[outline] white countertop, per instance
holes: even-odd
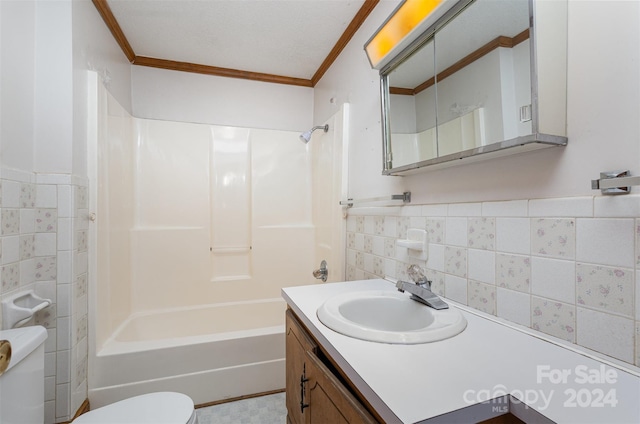
[[[317,308],[331,296],[348,291],[395,289],[393,283],[380,279],[284,288],[283,297],[321,345],[331,356],[386,422],[416,423],[440,416],[440,422],[446,422],[442,415],[506,394],[511,394],[553,421],[560,423],[640,423],[640,377],[550,342],[546,341],[477,314],[461,310],[468,322],[467,328],[459,335],[439,342],[414,345],[396,345],[362,341],[339,334],[321,324],[316,315]]]

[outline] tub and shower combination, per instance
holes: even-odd
[[[92,209],[97,211],[97,225],[93,225],[89,313],[89,398],[93,408],[142,393],[167,390],[184,392],[198,404],[283,389],[285,385],[284,302],[280,297],[281,287],[317,283],[311,274],[323,257],[334,264],[332,281],[343,280],[344,228],[338,200],[345,194],[334,186],[322,188],[322,181],[342,181],[341,177],[329,178],[317,164],[342,162],[347,107],[328,121],[332,131],[316,135],[309,145],[299,142],[299,132],[253,129],[139,119],[128,114],[94,77],[96,133],[90,182]],[[334,207],[318,212],[313,192],[320,193],[323,202],[332,195]],[[335,233],[318,235],[318,228],[329,228]],[[342,172],[338,166],[330,172]]]

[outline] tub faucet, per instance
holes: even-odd
[[[401,292],[407,292],[411,293],[411,299],[415,300],[433,308],[438,310],[442,309],[446,309],[450,306],[431,291],[431,281],[428,280],[424,274],[421,268],[416,265],[411,265],[408,270],[408,274],[415,283],[411,283],[399,280],[396,285],[397,289]]]

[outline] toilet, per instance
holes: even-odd
[[[90,411],[73,420],[72,424],[197,424],[197,419],[192,399],[184,394],[172,392],[156,392],[133,397],[110,404]]]
[[[43,423],[44,419],[44,342],[47,337],[47,330],[41,326],[27,327],[0,331],[0,423],[21,424]]]
[[[41,326],[32,326],[22,328],[0,331],[0,423],[15,424],[31,424],[44,422],[44,342],[47,337],[47,330]],[[158,392],[133,397],[87,412],[72,422],[76,424],[197,424],[197,418],[192,399],[182,393],[166,392]]]

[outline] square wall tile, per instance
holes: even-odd
[[[481,282],[469,280],[468,285],[467,293],[468,297],[468,306],[472,307],[478,310],[492,315],[496,315],[496,289],[495,285],[487,284]]]
[[[1,212],[1,224],[0,235],[5,236],[12,235],[16,235],[20,234],[20,211],[17,209],[9,209],[3,208]]]
[[[552,199],[535,199],[529,201],[529,216],[534,217],[593,217],[593,197],[587,197],[560,198]]]
[[[31,234],[27,235],[20,235],[20,260],[25,260],[33,258],[35,255],[35,234]]]
[[[635,261],[636,267],[640,267],[640,219],[636,219],[635,222],[635,244],[636,248],[635,255]]]
[[[1,263],[4,265],[10,263],[19,261],[21,259],[20,240],[20,236],[16,235],[14,236],[2,237],[2,247]]]
[[[531,234],[530,229],[530,218],[496,218],[496,250],[500,252],[523,254],[529,255],[531,250],[530,241]]]
[[[445,275],[444,273],[429,269],[425,269],[425,274],[428,280],[432,282],[431,289],[433,292],[440,296],[445,296]]]
[[[427,217],[447,217],[447,204],[437,204],[435,205],[426,205],[422,206],[421,215]]]
[[[384,256],[388,258],[395,258],[396,256],[396,238],[386,237],[384,239]]]
[[[372,216],[365,216],[364,219],[364,233],[367,234],[374,234],[374,217]]]
[[[57,208],[57,189],[55,185],[51,185],[38,184],[36,187],[36,208]]]
[[[4,180],[1,188],[2,196],[2,206],[5,208],[20,208],[20,197],[21,183],[14,181],[8,180]]]
[[[607,312],[611,312],[627,316],[632,319],[634,315],[633,301],[634,303],[634,286],[635,284],[633,270],[621,268],[614,268],[578,263],[576,266],[576,297],[577,305],[593,309],[598,309]]]
[[[405,216],[401,217],[397,217],[396,222],[396,237],[400,239],[406,239],[407,237],[407,232],[409,228],[410,218]]]
[[[467,234],[468,231],[467,226],[467,218],[446,218],[445,239],[445,244],[450,245],[456,246],[467,247],[468,243]]]
[[[482,216],[482,203],[457,203],[455,204],[448,204],[448,216],[452,217],[457,216],[461,217]]]
[[[373,217],[374,230],[374,234],[380,236],[380,235],[384,235],[384,216],[377,216]]]
[[[56,233],[36,233],[34,239],[34,252],[36,257],[51,256],[55,256],[57,251],[57,240]]]
[[[576,327],[575,306],[533,296],[531,298],[531,328],[538,331],[557,337],[570,342],[575,343],[576,338],[575,331]]]
[[[397,235],[397,218],[394,216],[385,216],[384,219],[384,235],[388,237],[396,237]]]
[[[445,277],[445,294],[446,298],[447,298],[465,305],[467,304],[467,279],[446,274]]]
[[[635,240],[634,233],[634,219],[585,219],[577,219],[576,238],[576,260],[584,263],[588,263],[619,267],[632,268],[635,262],[634,244]]]
[[[531,323],[531,296],[527,294],[497,287],[496,292],[497,290],[497,316],[518,324],[530,327]]]
[[[20,269],[19,264],[14,262],[10,264],[4,265],[0,267],[0,278],[1,280],[0,293],[5,293],[17,289],[20,283]]]
[[[640,366],[640,321],[636,321],[635,330],[635,344],[636,348],[635,349],[636,354],[635,363],[636,366]]]
[[[373,236],[371,235],[364,235],[364,244],[363,251],[366,253],[373,253]],[[77,239],[76,245],[79,246],[81,237],[80,236],[81,232],[79,231],[77,232],[76,233],[76,241]],[[82,251],[82,250],[78,248],[78,251]]]
[[[575,304],[575,287],[576,283],[575,270],[575,262],[569,261],[536,257],[531,257],[531,293],[543,297],[571,304]]]
[[[531,265],[531,260],[530,256],[513,255],[498,253],[496,256],[496,285],[501,287],[526,293],[530,293]]]
[[[42,257],[36,258],[35,265],[35,277],[36,281],[40,281],[55,280],[57,276],[57,259],[54,255],[50,257]]]
[[[35,209],[20,209],[20,219],[19,234],[29,234],[35,232]]]
[[[539,219],[532,219],[531,228],[531,251],[532,255],[540,255],[567,259],[571,259],[575,258],[575,219],[569,219],[537,218]]]
[[[445,223],[445,218],[426,218],[426,228],[428,235],[428,242],[430,243],[443,244],[445,239],[444,235]]]
[[[488,202],[482,203],[482,216],[503,217],[528,217],[528,200],[514,200],[512,201],[504,201]]]
[[[449,274],[453,274],[460,277],[466,278],[467,274],[467,249],[447,246],[446,245],[444,254],[445,264],[445,272]]]
[[[372,252],[373,254],[381,257],[385,256],[385,238],[380,236],[373,236],[372,239]],[[84,250],[88,250],[86,246]]]
[[[495,218],[481,217],[483,218],[468,218],[468,246],[476,249],[495,250]]]
[[[356,227],[355,232],[358,233],[364,233],[364,221],[365,217],[363,216],[357,216],[356,219]]]
[[[35,184],[29,183],[21,183],[20,202],[20,208],[35,208],[35,203],[36,191]]]
[[[351,232],[348,232],[347,235],[346,240],[346,244],[348,249],[355,249],[355,233]],[[72,243],[71,238],[71,233],[69,233],[69,241],[70,245]],[[60,249],[63,250],[67,250],[65,249]]]
[[[629,319],[613,315],[584,308],[577,308],[577,322],[578,334],[577,341],[579,345],[589,348],[632,364],[634,360],[634,322]]]
[[[352,215],[349,215],[346,220],[346,231],[349,232],[355,232],[356,230],[356,216]]]
[[[594,198],[594,217],[598,218],[613,217],[636,217],[640,216],[640,195],[625,195],[623,196],[598,196]]]
[[[472,249],[468,249],[467,254],[467,258],[468,278],[493,285],[495,285],[495,271],[496,267],[495,262],[495,253],[491,251]]]
[[[36,232],[57,232],[57,209],[50,209],[40,208],[36,209],[35,218],[35,226]]]
[[[445,247],[444,245],[428,243],[428,253],[427,268],[432,269],[436,271],[444,272],[445,251]]]

